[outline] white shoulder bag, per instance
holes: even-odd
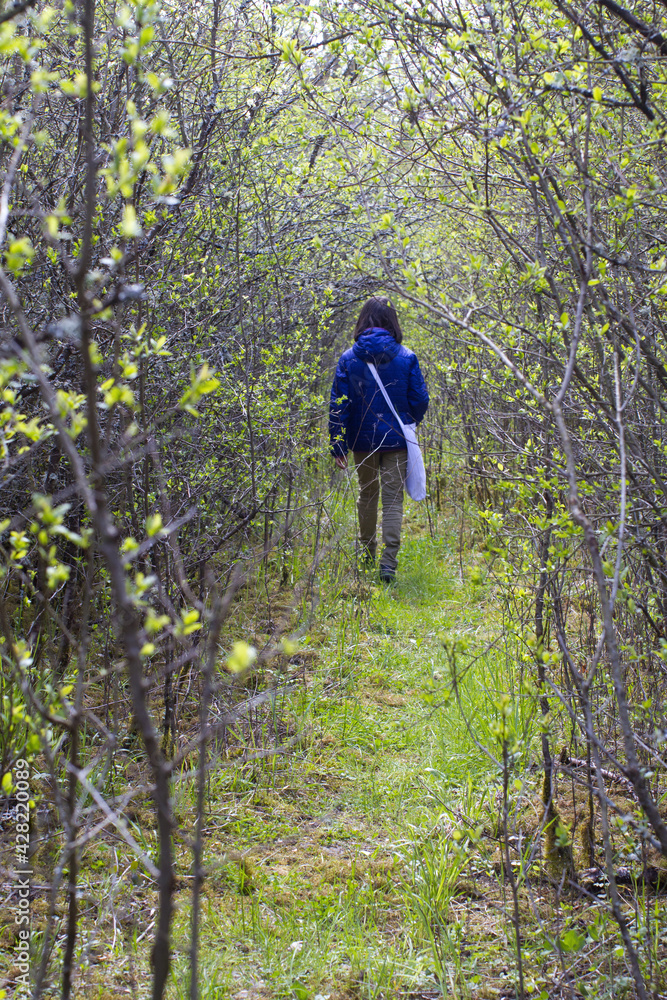
[[[395,409],[374,364],[366,362],[386,401],[397,421],[405,438],[407,447],[407,475],[405,485],[407,493],[413,500],[418,501],[424,500],[426,496],[426,473],[422,454],[416,436],[416,424],[404,424]]]

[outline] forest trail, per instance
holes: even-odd
[[[667,174],[664,163],[667,12],[664,3],[465,2],[205,3],[1,2],[0,393],[0,994],[92,1000],[410,1000],[444,994],[471,1000],[667,1000],[667,339]],[[354,575],[353,473],[338,475],[324,442],[332,373],[367,295],[389,296],[432,399],[420,432],[432,506],[408,507],[396,590]]]
[[[0,993],[37,999],[160,1000],[414,1000],[439,994],[475,1000],[667,1000],[667,338],[667,172],[664,165],[667,11],[664,3],[356,0],[350,3],[7,1],[0,3],[0,163],[0,448]],[[429,388],[430,406],[420,431],[431,507],[408,505],[398,587],[390,591],[354,574],[353,473],[338,475],[324,442],[334,365],[369,295],[388,296]]]
[[[485,812],[492,780],[489,762],[472,741],[450,690],[445,644],[464,640],[470,650],[481,654],[487,645],[492,614],[484,586],[469,582],[469,569],[460,564],[455,539],[429,538],[415,520],[402,549],[399,584],[389,589],[363,578],[321,605],[296,657],[304,671],[291,702],[282,706],[281,715],[303,733],[303,749],[239,771],[211,797],[215,804],[207,822],[207,907],[202,955],[203,979],[213,991],[203,996],[231,995],[243,998],[289,995],[299,1000],[314,996],[437,995],[437,979],[446,967],[455,989],[465,966],[468,985],[485,982],[494,997],[507,982],[507,956],[511,951],[497,916],[451,896],[471,891],[461,879],[485,875],[471,870],[457,843],[459,806],[468,816]],[[474,681],[460,688],[466,714],[476,718],[483,739],[496,687],[493,661],[486,655],[474,667]],[[434,942],[420,913],[429,898],[446,932]],[[461,949],[472,937],[484,946],[485,975],[477,972],[475,950]],[[187,940],[186,918],[180,929]]]

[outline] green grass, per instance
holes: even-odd
[[[307,737],[303,749],[256,769],[243,790],[237,776],[233,792],[229,773],[217,781],[214,810],[236,798],[237,812],[208,843],[208,854],[238,852],[253,874],[244,896],[232,861],[225,879],[208,886],[202,955],[202,998],[229,995],[305,997],[384,996],[437,985],[445,977],[455,984],[463,982],[455,929],[436,941],[422,901],[444,914],[465,861],[451,837],[461,807],[481,819],[489,806],[486,792],[474,802],[473,787],[489,788],[496,779],[494,764],[478,748],[450,691],[445,644],[465,641],[463,659],[476,661],[460,684],[463,710],[476,724],[494,715],[493,698],[509,686],[499,656],[485,652],[492,634],[491,593],[461,578],[455,542],[446,535],[431,540],[413,507],[410,530],[402,547],[397,586],[384,588],[368,576],[355,580],[349,569],[328,580],[322,567],[317,607],[304,603],[294,629],[304,631],[299,652],[312,657],[306,685],[294,691],[288,711]],[[184,996],[185,957],[175,961],[173,997]],[[179,921],[184,948],[187,937],[188,906],[185,900]]]
[[[271,567],[240,595],[222,643],[227,648],[239,638],[265,645],[280,615],[298,641],[297,654],[267,662],[258,684],[293,676],[287,692],[241,733],[252,751],[291,741],[289,751],[243,763],[238,741],[230,753],[219,751],[208,775],[199,979],[201,1000],[231,997],[237,1000],[385,1000],[437,996],[492,1000],[516,987],[515,948],[508,916],[511,901],[497,840],[501,810],[498,730],[502,723],[516,742],[510,779],[511,833],[522,833],[525,854],[539,824],[539,777],[534,697],[521,687],[521,657],[506,638],[492,579],[474,571],[480,552],[458,553],[458,536],[443,519],[434,537],[429,537],[421,508],[409,507],[397,586],[387,587],[355,571],[352,557],[353,511],[348,500],[335,514],[343,539],[330,547],[310,586],[296,589],[296,600],[278,588],[279,566]],[[90,846],[79,882],[93,894],[96,885],[113,904],[113,927],[107,910],[80,933],[82,978],[91,997],[149,996],[148,959],[156,899],[154,887],[121,844]],[[616,931],[603,901],[555,899],[536,868],[530,892],[521,889],[525,971],[530,993],[545,1000],[564,967],[594,996],[609,996],[625,974]],[[175,843],[177,884],[170,1000],[188,997],[192,824],[195,790],[191,761],[184,763],[183,779],[174,782],[174,809],[181,829]],[[154,857],[156,842],[150,805],[139,802],[131,827],[132,836]],[[593,930],[583,951],[559,957],[553,941],[571,928],[577,941],[588,923]],[[664,925],[664,903],[646,899],[636,924],[654,907],[651,935]],[[309,555],[295,548],[293,563],[296,580],[308,578]],[[659,935],[651,946],[656,969],[664,950]],[[97,940],[94,967],[86,957]]]

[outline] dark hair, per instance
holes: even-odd
[[[402,333],[396,311],[389,299],[385,298],[373,297],[368,300],[362,308],[354,330],[354,337],[355,343],[365,331],[372,327],[381,328],[391,333],[398,344],[402,343]]]

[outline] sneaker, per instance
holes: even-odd
[[[394,569],[384,566],[380,565],[379,570],[379,574],[381,582],[386,583],[394,583],[396,580],[396,573]]]

